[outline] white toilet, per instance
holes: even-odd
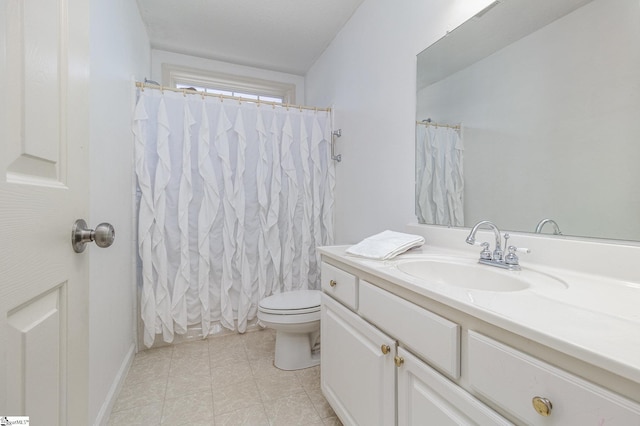
[[[276,330],[275,366],[283,370],[299,370],[320,364],[319,342],[321,291],[315,290],[297,290],[272,295],[260,301],[257,314],[258,318],[265,326]]]

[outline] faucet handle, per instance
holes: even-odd
[[[478,246],[482,246],[482,250],[480,253],[480,258],[486,260],[491,260],[492,258],[492,254],[490,250],[489,251],[490,243],[486,242],[479,243],[479,242],[474,241],[471,245]]]
[[[480,254],[480,257],[481,259],[490,260],[492,259],[492,254],[490,250],[489,249],[490,244],[488,242],[484,242],[480,244],[483,248],[483,249]]]
[[[508,265],[519,265],[519,259],[516,253],[517,252],[530,253],[530,249],[526,248],[518,248],[512,245],[508,247],[508,253],[505,257],[505,263]]]

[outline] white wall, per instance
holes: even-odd
[[[350,243],[385,229],[403,230],[407,222],[415,221],[414,208],[414,150],[416,83],[416,54],[480,10],[489,2],[477,0],[365,0],[356,12],[306,75],[306,103],[312,105],[333,105],[335,110],[335,127],[342,129],[343,136],[338,140],[336,152],[342,154],[343,161],[337,164],[337,175],[335,216],[336,243]]]
[[[240,65],[170,52],[161,50],[153,49],[151,53],[152,68],[151,79],[161,84],[169,84],[163,81],[162,68],[163,64],[177,65],[198,70],[210,71],[242,77],[273,81],[275,82],[295,85],[296,97],[295,103],[303,103],[305,96],[304,77],[292,74]]]
[[[103,250],[91,244],[88,250],[90,257],[90,304],[89,308],[90,336],[90,373],[89,418],[92,423],[106,422],[116,389],[135,350],[135,285],[133,277],[136,254],[132,245],[135,235],[132,219],[133,143],[130,123],[133,99],[133,78],[140,80],[150,74],[150,52],[149,41],[135,2],[128,0],[91,0],[91,55],[90,132],[91,192],[89,225],[93,227],[101,222],[111,222],[116,229],[116,240],[112,247]]]

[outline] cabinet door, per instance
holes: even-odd
[[[468,331],[468,375],[469,383],[473,389],[518,418],[520,422],[529,425],[603,425],[636,426],[640,425],[640,404],[609,391],[567,372],[474,331]]]
[[[321,357],[321,384],[324,395],[341,420],[345,425],[386,426],[395,424],[395,388],[394,341],[328,296],[323,293],[322,298],[321,331],[322,340]]]
[[[398,426],[415,425],[436,425],[440,426],[453,425],[512,425],[506,420],[462,389],[403,348],[398,348],[398,357],[402,360],[398,370]]]

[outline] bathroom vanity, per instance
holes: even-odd
[[[531,254],[521,256],[522,271],[510,271],[477,264],[479,249],[463,243],[468,230],[413,224],[408,231],[426,236],[425,246],[383,262],[345,255],[345,247],[322,247],[321,385],[324,395],[345,425],[425,425],[429,424],[640,425],[640,282],[637,270],[640,247],[575,239],[554,239],[528,234],[512,235],[512,243],[531,249]],[[492,241],[489,233],[479,232],[479,240]]]

